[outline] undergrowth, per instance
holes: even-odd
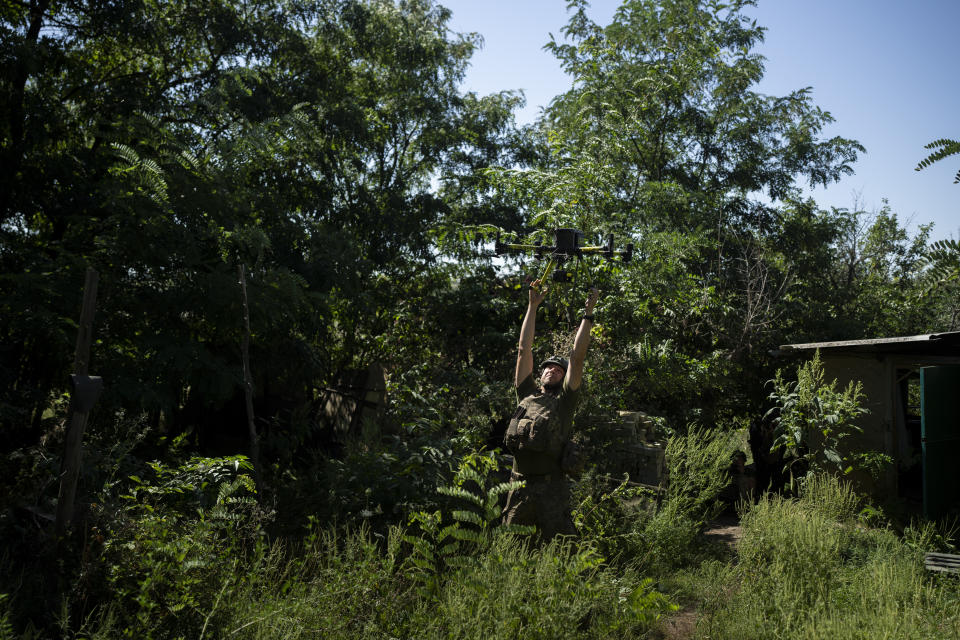
[[[702,599],[698,638],[960,638],[960,583],[955,576],[930,575],[923,567],[923,552],[889,528],[868,528],[860,521],[861,503],[848,485],[830,476],[809,477],[798,500],[767,496],[743,515],[738,563],[707,562],[686,576]]]
[[[744,508],[738,560],[719,552],[699,535],[716,510],[716,498],[727,480],[724,469],[732,444],[726,432],[691,429],[671,440],[668,461],[671,486],[661,491],[621,484],[611,489],[590,473],[578,483],[576,517],[581,536],[542,542],[527,528],[501,526],[499,516],[502,497],[518,483],[498,481],[499,457],[490,452],[466,454],[435,491],[437,509],[413,511],[405,523],[376,528],[360,521],[338,526],[310,516],[299,535],[270,538],[266,533],[272,514],[258,504],[245,458],[191,459],[173,467],[153,462],[139,475],[113,481],[91,513],[92,524],[81,544],[79,568],[59,576],[69,584],[43,618],[24,614],[38,608],[24,601],[34,592],[6,579],[0,598],[0,640],[11,638],[345,638],[624,638],[653,637],[679,602],[697,606],[697,638],[960,638],[960,579],[928,575],[922,567],[924,550],[956,551],[956,526],[916,522],[899,536],[844,483],[824,475],[806,478],[799,498],[766,497]],[[0,560],[4,573],[19,562],[8,554]]]
[[[495,481],[497,457],[490,453],[468,455],[439,494],[447,499],[444,510],[413,513],[409,526],[394,525],[379,533],[365,524],[336,527],[311,518],[304,536],[267,542],[263,526],[270,516],[257,505],[245,459],[192,459],[177,467],[151,464],[151,473],[128,478],[108,507],[103,506],[82,552],[85,559],[71,590],[63,593],[58,611],[45,620],[17,618],[19,592],[0,597],[0,631],[7,637],[18,637],[111,638],[486,638],[495,633],[520,638],[630,638],[645,634],[673,605],[638,568],[611,565],[591,539],[562,539],[543,544],[528,528],[499,525],[499,496],[517,485]],[[120,510],[109,518],[107,511],[115,506]]]

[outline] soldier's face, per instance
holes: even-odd
[[[560,383],[563,380],[565,373],[564,369],[558,365],[554,364],[549,364],[544,367],[541,376],[541,385],[552,385]]]

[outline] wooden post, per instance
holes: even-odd
[[[242,263],[238,265],[238,275],[241,288],[244,331],[242,342],[242,352],[243,374],[251,463],[252,461],[254,480],[257,490],[258,501],[262,501],[262,487],[260,474],[259,443],[256,430],[253,403],[253,386],[249,358],[250,327],[248,301],[244,267]]]
[[[72,418],[67,432],[63,459],[61,463],[60,483],[55,524],[55,532],[58,537],[63,535],[73,515],[76,488],[81,462],[81,448],[83,435],[90,410],[102,383],[99,379],[91,383],[88,376],[93,322],[95,312],[98,280],[98,272],[88,267],[85,278],[84,293],[74,361],[74,387],[71,397],[71,406]]]

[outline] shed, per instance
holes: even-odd
[[[935,518],[960,508],[960,332],[942,333],[884,338],[782,345],[773,355],[810,357],[819,349],[826,380],[836,379],[843,388],[851,381],[861,381],[869,412],[858,421],[863,433],[851,435],[847,441],[852,448],[884,452],[895,460],[876,480],[863,473],[854,478],[860,488],[880,499],[900,498],[921,507],[925,517]]]

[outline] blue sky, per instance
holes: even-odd
[[[960,236],[960,184],[953,184],[953,176],[960,168],[960,156],[954,156],[918,173],[913,168],[927,153],[923,146],[936,138],[960,139],[960,40],[955,34],[960,22],[960,0],[759,0],[758,6],[745,11],[767,29],[765,42],[756,50],[767,58],[765,78],[757,90],[775,96],[812,86],[814,102],[837,120],[823,135],[858,139],[867,149],[854,166],[855,174],[826,189],[808,190],[821,207],[855,207],[871,211],[881,208],[884,199],[912,232],[918,224],[934,222],[933,239]],[[568,88],[571,79],[563,74],[554,58],[542,49],[552,32],[557,38],[567,21],[566,0],[437,0],[453,12],[450,28],[458,32],[479,32],[484,38],[484,47],[475,54],[463,88],[483,94],[509,89],[523,89],[529,103],[518,115],[519,122],[532,122],[551,99]],[[621,0],[593,0],[589,14],[600,25],[608,25]]]

